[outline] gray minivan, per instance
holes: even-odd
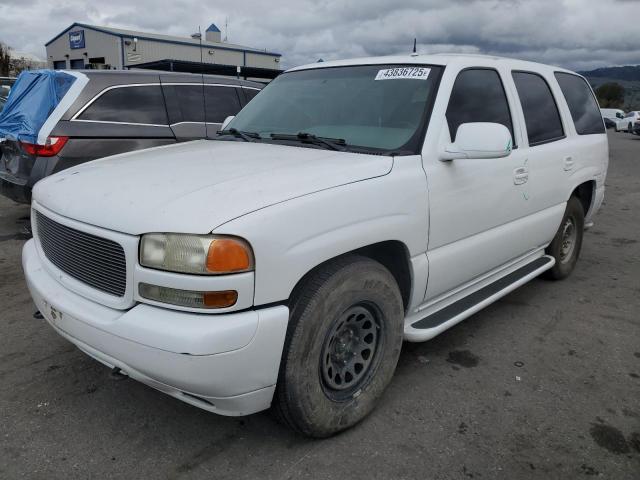
[[[78,97],[51,131],[48,144],[44,146],[9,140],[0,143],[0,193],[18,202],[30,203],[32,186],[39,180],[58,171],[98,158],[125,152],[215,136],[225,118],[235,114],[263,88],[264,84],[219,76],[138,70],[122,71],[81,70],[89,79]]]

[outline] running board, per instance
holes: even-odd
[[[414,342],[426,341],[470,316],[514,290],[554,266],[555,258],[544,255],[468,295],[432,313],[425,317],[405,326],[405,339]]]

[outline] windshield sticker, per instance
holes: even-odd
[[[427,80],[430,72],[430,68],[420,67],[398,67],[400,68],[383,69],[378,71],[378,72],[374,80],[408,79]]]

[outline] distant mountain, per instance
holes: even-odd
[[[603,78],[631,81],[640,81],[640,65],[630,66],[610,67],[599,68],[594,70],[579,72],[583,76],[591,78]]]
[[[587,79],[594,89],[603,84],[613,82],[622,85],[625,89],[625,98],[623,107],[625,111],[636,110],[640,110],[640,65],[633,66],[609,67],[599,68],[594,70],[578,72]]]

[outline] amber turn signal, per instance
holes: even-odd
[[[228,291],[206,292],[205,291],[203,299],[204,306],[208,308],[222,308],[229,307],[235,304],[238,296],[237,291],[230,290]]]
[[[253,259],[251,250],[248,244],[238,239],[228,238],[217,238],[211,242],[208,251],[206,262],[206,268],[209,272],[216,273],[231,273],[249,271],[253,268]]]

